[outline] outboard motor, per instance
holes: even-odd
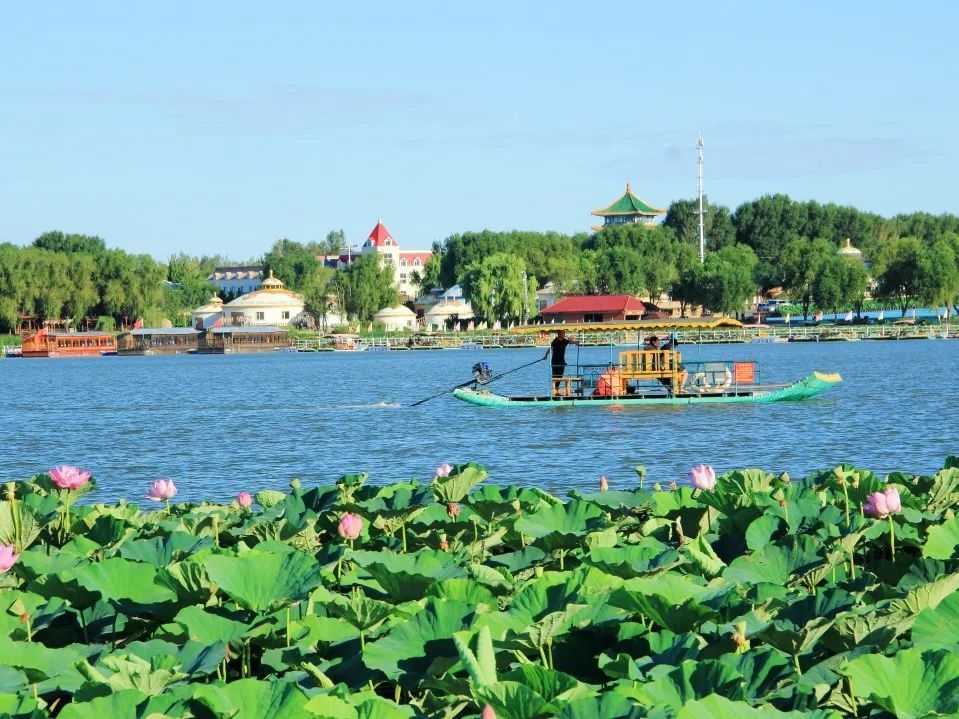
[[[473,371],[474,381],[479,384],[484,384],[491,380],[492,376],[492,372],[489,366],[486,362],[478,362],[473,365]]]

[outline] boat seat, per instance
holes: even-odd
[[[583,395],[583,377],[579,376],[563,376],[552,378],[552,396],[562,396]]]

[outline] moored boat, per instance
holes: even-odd
[[[42,328],[35,332],[23,335],[20,355],[25,358],[54,357],[93,357],[117,354],[116,338],[113,333],[97,331],[74,332],[52,331]]]

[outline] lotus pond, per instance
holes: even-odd
[[[172,487],[151,487],[156,508],[92,503],[95,481],[55,472],[8,484],[0,510],[0,716],[110,719],[215,718],[455,719],[493,712],[500,719],[615,719],[623,717],[921,717],[959,713],[959,458],[948,457],[942,470],[927,477],[895,472],[885,477],[846,464],[797,478],[750,469],[692,477],[698,487],[648,487],[641,472],[631,488],[573,490],[563,499],[535,489],[497,486],[476,463],[440,468],[432,481],[373,486],[364,475],[343,476],[335,485],[242,494],[233,504],[171,503]]]

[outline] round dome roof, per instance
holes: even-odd
[[[429,321],[433,319],[442,320],[453,315],[457,315],[459,319],[470,319],[474,317],[472,309],[468,303],[458,300],[457,301],[441,302],[435,305],[426,313],[425,318]]]
[[[415,313],[408,308],[402,305],[385,308],[378,311],[374,315],[374,319],[380,320],[388,318],[400,318],[405,320],[415,318]]]
[[[853,257],[861,257],[862,253],[860,250],[852,246],[850,238],[846,238],[846,245],[838,250],[838,254]]]

